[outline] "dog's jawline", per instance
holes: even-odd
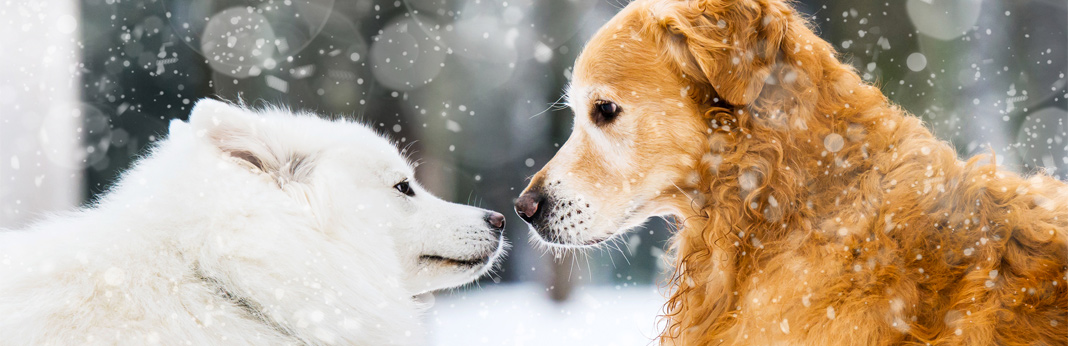
[[[615,234],[603,238],[599,238],[580,244],[565,243],[561,242],[546,240],[533,225],[528,224],[529,233],[533,235],[538,242],[547,246],[555,248],[581,250],[597,248],[598,246],[607,242],[615,237],[619,234],[625,233],[630,229],[625,229]]]
[[[474,267],[483,265],[487,263],[492,255],[486,257],[467,260],[463,260],[459,259],[451,258],[435,255],[422,255],[418,258],[421,260],[428,261],[439,262],[452,265],[466,267]]]

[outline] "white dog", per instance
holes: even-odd
[[[412,297],[433,290],[466,284],[489,270],[502,252],[504,217],[498,213],[442,201],[416,185],[411,167],[390,143],[362,125],[273,109],[255,112],[213,100],[198,101],[188,123],[173,121],[169,137],[123,177],[114,189],[87,210],[45,220],[24,231],[0,232],[0,345],[93,344],[336,344],[359,345],[412,344],[421,342],[419,316],[425,306]]]

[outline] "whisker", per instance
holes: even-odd
[[[587,275],[591,275],[593,273],[592,268],[589,261],[589,256],[587,256],[584,254],[582,254],[586,262],[587,266]]]
[[[626,246],[626,242],[620,241],[614,244],[616,248],[620,253],[627,263],[628,265],[632,265],[625,253],[619,246],[619,243],[624,243],[624,246]],[[628,249],[629,251],[629,246]]]
[[[613,269],[618,269],[615,262],[613,255],[612,257],[612,252],[610,248],[607,248],[611,246],[609,245],[601,247],[599,247],[598,250],[603,253],[605,253],[609,256]]]
[[[567,93],[565,92],[553,102],[544,110],[535,114],[530,117],[531,119],[547,112],[552,109],[554,110],[559,110],[563,109],[567,107],[566,101]],[[559,106],[562,108],[554,109],[552,107],[556,107]],[[561,104],[561,100],[565,100],[563,104]]]

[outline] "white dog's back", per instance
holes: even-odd
[[[138,344],[173,343],[212,344],[229,339],[266,344],[284,344],[298,341],[244,317],[243,312],[230,305],[220,303],[217,293],[190,274],[188,259],[174,245],[138,237],[133,230],[127,231],[117,222],[110,230],[94,223],[105,221],[93,211],[61,216],[37,225],[28,230],[0,233],[0,322],[0,345],[73,344]]]

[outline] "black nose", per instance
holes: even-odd
[[[540,205],[544,199],[542,195],[535,191],[527,191],[517,198],[515,205],[515,209],[517,213],[522,219],[528,223],[533,222],[535,216],[539,210]]]
[[[495,212],[489,212],[485,218],[486,222],[491,225],[494,229],[499,230],[503,230],[505,225],[505,217],[503,214]]]

